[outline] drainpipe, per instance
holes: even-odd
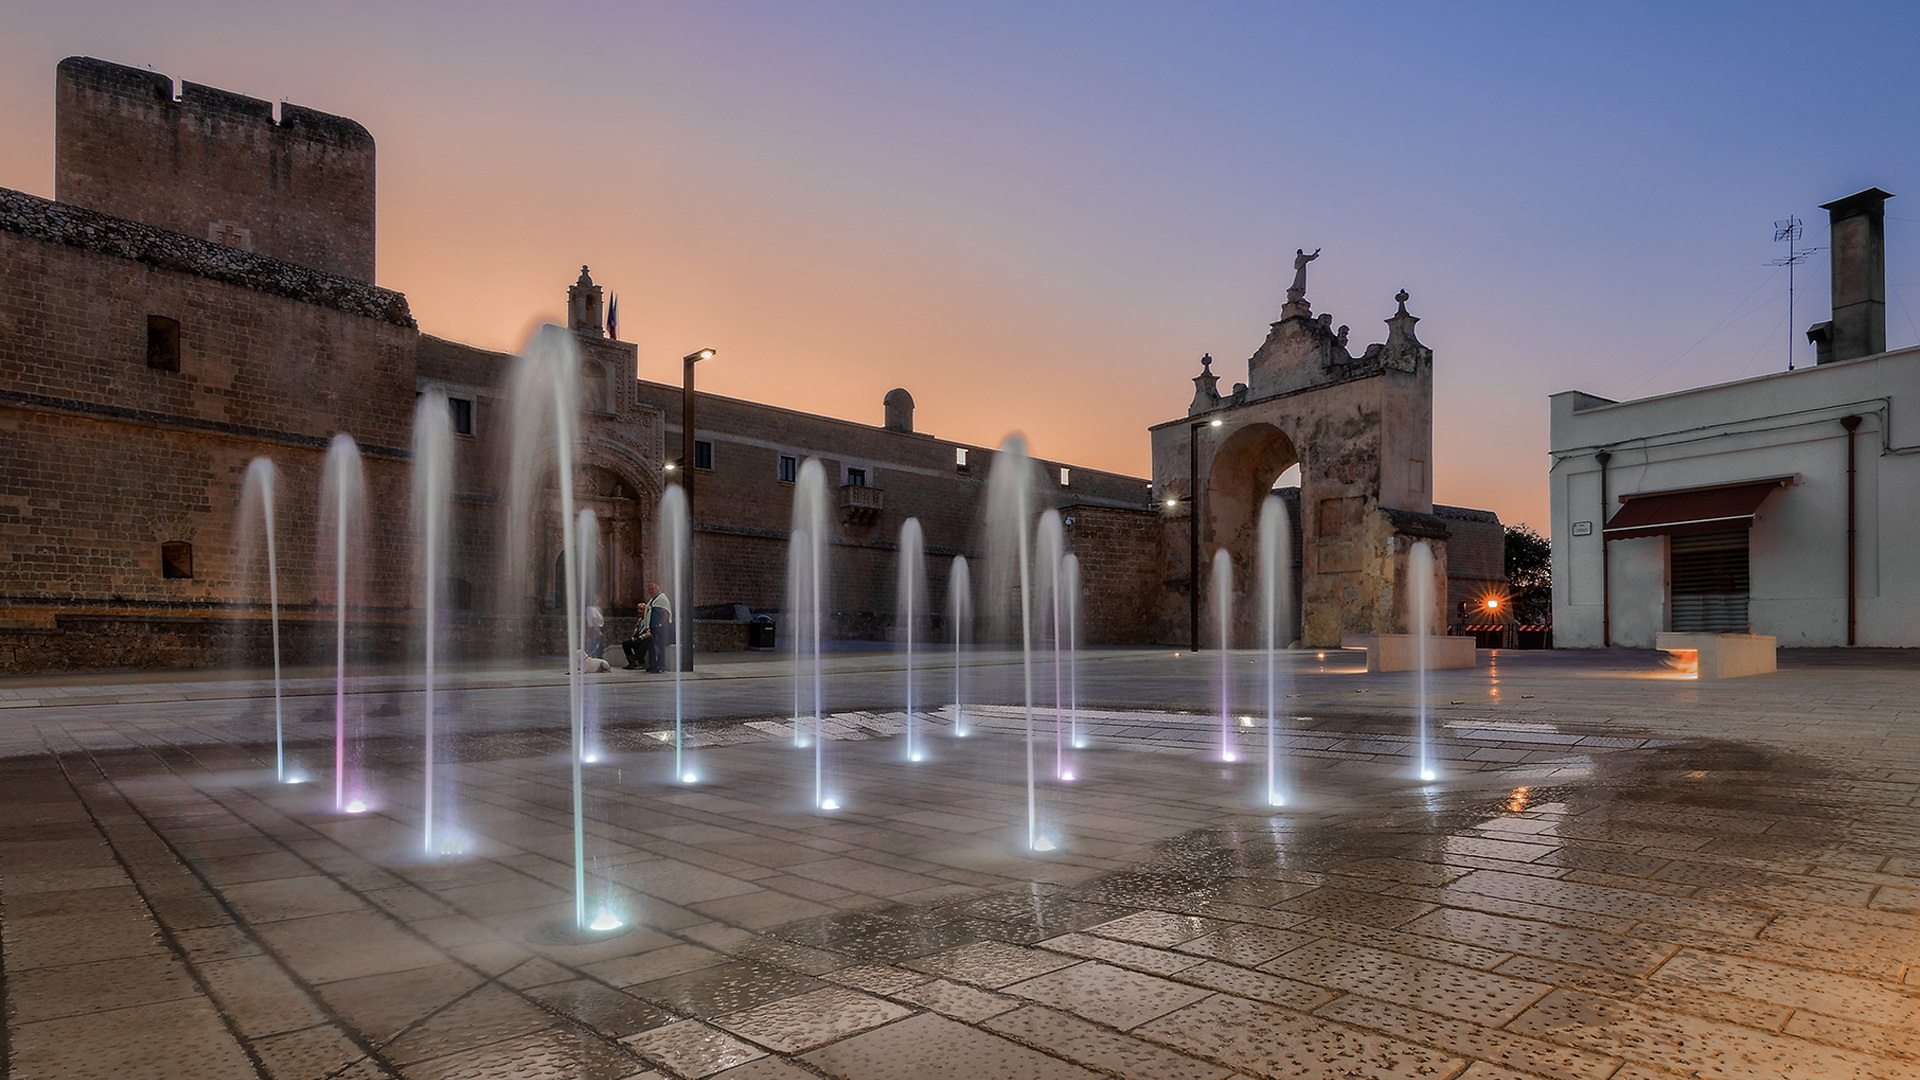
[[[1855,434],[1862,420],[1860,415],[1849,415],[1840,420],[1847,435],[1847,646],[1857,645],[1856,599],[1857,595],[1856,488],[1856,467]]]
[[[1611,457],[1610,452],[1602,450],[1594,456],[1600,467],[1600,523],[1603,587],[1603,610],[1602,617],[1603,647],[1611,648],[1610,627],[1610,565],[1608,555],[1608,543],[1605,530],[1608,516],[1609,502],[1607,488],[1607,465]]]

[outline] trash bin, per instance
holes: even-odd
[[[749,623],[747,630],[747,649],[752,650],[773,650],[776,646],[776,633],[775,620],[769,615],[762,614],[753,618]]]

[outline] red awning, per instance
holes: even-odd
[[[1623,506],[1604,527],[1604,535],[1607,540],[1664,535],[1690,535],[1733,531],[1751,527],[1758,507],[1770,493],[1792,482],[1792,476],[1732,485],[1622,496]]]

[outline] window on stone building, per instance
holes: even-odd
[[[150,314],[147,318],[147,366],[153,369],[178,372],[180,368],[180,325],[177,320]]]
[[[193,579],[193,568],[192,545],[188,542],[180,541],[164,542],[161,547],[162,577],[169,579]]]
[[[1070,486],[1070,469],[1062,466],[1059,470],[1059,482],[1062,487]]]
[[[846,485],[854,487],[867,487],[867,471],[863,468],[848,468],[846,475]]]
[[[798,462],[795,456],[783,455],[779,457],[778,474],[779,481],[785,483],[796,483]]]
[[[969,470],[967,448],[963,447],[955,447],[955,456],[956,470],[960,472],[965,472]]]
[[[456,434],[473,435],[474,405],[472,399],[455,398],[449,397],[448,401],[450,410],[452,431]]]
[[[694,444],[694,468],[713,470],[713,446],[711,442],[696,440]]]

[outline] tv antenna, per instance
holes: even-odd
[[[1787,344],[1788,348],[1788,371],[1794,370],[1793,350],[1794,346],[1794,267],[1822,248],[1818,247],[1797,247],[1798,241],[1803,237],[1803,226],[1799,217],[1790,215],[1787,219],[1774,221],[1774,241],[1789,243],[1789,255],[1771,261],[1770,265],[1787,267],[1789,271],[1789,308]]]

